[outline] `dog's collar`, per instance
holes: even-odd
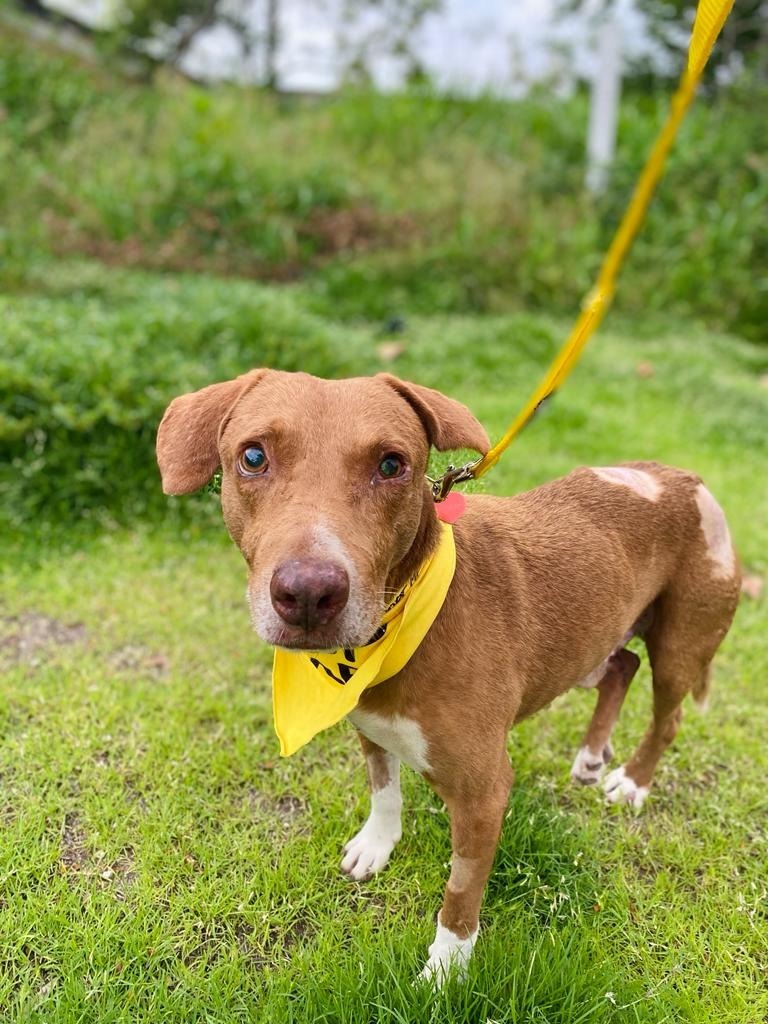
[[[364,690],[383,682],[402,670],[418,648],[442,607],[455,571],[455,546],[452,526],[443,522],[438,545],[434,552],[405,585],[385,611],[381,625],[370,641],[362,647],[325,652],[275,650],[273,665],[273,707],[274,723],[283,757],[292,754],[322,730],[329,727],[354,710]]]

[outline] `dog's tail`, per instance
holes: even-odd
[[[712,671],[712,663],[710,662],[705,668],[693,688],[692,693],[695,704],[701,712],[706,712],[708,708],[711,685]]]

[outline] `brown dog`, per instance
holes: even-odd
[[[509,728],[573,686],[597,687],[597,707],[571,771],[575,781],[595,784],[611,754],[610,735],[639,659],[623,646],[636,633],[644,638],[653,671],[653,717],[633,757],[604,780],[608,801],[642,805],[659,759],[678,731],[685,694],[706,699],[710,662],[732,621],[739,590],[739,570],[722,510],[696,475],[652,463],[632,463],[613,468],[583,469],[512,499],[472,495],[454,529],[458,564],[446,598],[429,632],[402,672],[365,691],[350,718],[360,733],[371,787],[371,814],[362,829],[346,846],[341,869],[358,880],[383,868],[401,833],[400,760],[421,773],[447,805],[452,825],[452,867],[424,975],[439,982],[451,965],[464,967],[476,940],[482,894],[493,860],[513,775],[505,748]],[[465,407],[433,390],[383,375],[329,382],[302,374],[258,370],[173,400],[158,431],[157,451],[165,493],[182,494],[201,488],[222,465],[222,514],[249,567],[248,595],[255,629],[268,644],[313,651],[360,647],[376,633],[386,603],[434,550],[440,528],[425,475],[429,448],[488,450],[486,432]]]

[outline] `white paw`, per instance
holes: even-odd
[[[649,787],[640,786],[630,777],[626,773],[623,765],[608,774],[604,782],[604,788],[607,802],[616,804],[621,803],[628,803],[638,811],[641,807],[649,792]]]
[[[605,766],[613,755],[613,750],[609,742],[600,753],[595,753],[587,747],[582,747],[578,752],[571,768],[571,779],[583,785],[594,785],[600,780]]]
[[[439,989],[452,974],[462,981],[466,976],[467,968],[478,934],[478,928],[467,938],[462,939],[438,922],[435,939],[429,950],[429,957],[419,976],[419,980],[427,982]]]
[[[358,881],[367,879],[384,868],[388,861],[394,847],[401,835],[399,824],[395,830],[388,822],[377,821],[372,816],[357,834],[344,847],[344,856],[341,862],[341,870],[351,878]]]

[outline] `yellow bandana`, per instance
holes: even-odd
[[[442,606],[455,571],[455,548],[452,526],[441,522],[441,539],[434,553],[406,584],[384,613],[381,626],[370,643],[356,649],[316,652],[275,650],[273,666],[273,705],[274,723],[283,756],[290,756],[321,731],[336,723],[355,708],[363,691],[390,678],[402,669],[419,646]]]

